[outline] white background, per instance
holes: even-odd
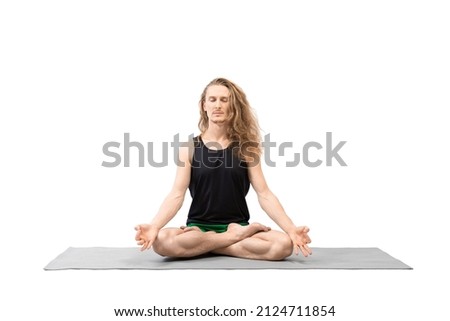
[[[181,307],[208,306],[253,308],[257,305],[335,305],[336,320],[446,319],[446,299],[436,291],[448,289],[447,255],[448,235],[444,219],[449,213],[448,195],[449,187],[448,117],[450,80],[449,7],[442,1],[10,1],[0,3],[0,106],[1,156],[0,161],[1,319],[22,320],[29,318],[52,320],[114,320],[113,308]],[[153,142],[161,151],[161,144],[179,133],[182,138],[197,132],[198,99],[206,83],[221,75],[241,85],[256,111],[264,134],[270,133],[273,142],[291,141],[295,147],[284,157],[274,157],[276,168],[264,167],[268,183],[297,225],[309,224],[314,247],[378,247],[413,267],[412,271],[82,271],[43,272],[43,266],[69,246],[134,246],[134,224],[150,221],[171,186],[176,168],[172,161],[165,168],[138,167],[136,154],[131,167],[104,168],[101,161],[112,161],[101,153],[103,144],[109,141],[123,142],[125,132],[130,133],[132,141]],[[283,164],[309,140],[325,144],[325,132],[332,132],[334,142],[347,141],[340,154],[349,166],[287,167]],[[270,223],[260,209],[252,189],[247,199],[254,220]],[[185,204],[171,225],[183,224],[191,198],[187,194]],[[310,155],[324,159],[323,152]]]

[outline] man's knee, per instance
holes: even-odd
[[[172,254],[170,250],[174,247],[172,246],[173,240],[176,234],[173,229],[164,229],[160,230],[157,237],[152,246],[154,251],[158,254],[162,256],[173,256],[173,252]]]
[[[273,244],[271,254],[271,260],[282,260],[288,257],[292,254],[293,250],[293,246],[292,241],[288,235],[283,233],[281,234],[280,232],[280,235]]]

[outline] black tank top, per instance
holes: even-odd
[[[192,201],[188,216],[187,223],[219,224],[240,223],[248,223],[249,219],[249,212],[245,198],[249,190],[250,184],[248,173],[247,163],[236,156],[231,147],[219,150],[208,149],[199,136],[194,138],[194,150],[191,168],[191,175],[189,189],[192,197]]]

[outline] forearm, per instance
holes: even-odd
[[[150,223],[160,229],[166,225],[176,214],[181,207],[183,203],[184,199],[184,195],[179,194],[175,193],[169,193],[169,195],[165,198],[158,211],[158,212]]]
[[[296,227],[293,222],[288,216],[282,206],[277,197],[271,192],[267,192],[258,196],[258,200],[262,208],[275,223],[284,231],[288,234],[295,233],[295,229]]]

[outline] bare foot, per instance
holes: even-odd
[[[183,230],[183,232],[197,231],[201,232],[201,229],[199,227],[195,226],[189,226],[191,227],[184,226],[182,226],[179,228]]]
[[[237,237],[240,240],[250,237],[255,234],[259,232],[266,232],[270,230],[270,227],[265,226],[259,223],[253,223],[249,224],[251,225],[243,226],[239,224],[235,223],[228,224],[227,233],[231,233]]]

